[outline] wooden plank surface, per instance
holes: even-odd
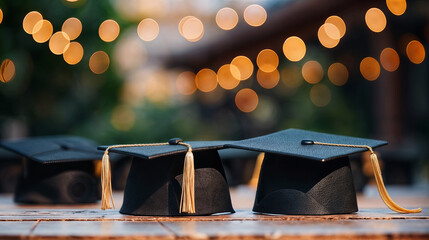
[[[253,203],[254,189],[250,188],[240,188],[231,190],[233,204],[237,212],[233,214],[210,216],[180,217],[159,217],[122,215],[116,210],[101,211],[98,204],[74,205],[18,205],[13,203],[12,195],[0,195],[0,239],[118,239],[269,239],[396,239],[429,239],[429,192],[402,189],[391,191],[391,195],[399,204],[409,207],[423,206],[423,213],[411,214],[398,214],[385,207],[378,195],[371,192],[358,196],[359,212],[352,214],[313,216],[275,215],[265,215],[252,213],[251,208]],[[117,206],[121,206],[122,193],[115,193],[115,201]]]

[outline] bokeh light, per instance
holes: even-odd
[[[145,45],[132,29],[130,29],[124,33],[124,34],[116,43],[113,50],[113,54],[112,58],[115,65],[121,74],[126,74],[134,71],[142,66],[146,64],[147,58],[147,51]]]
[[[119,24],[115,21],[111,19],[109,19],[102,22],[99,27],[99,35],[100,39],[106,42],[111,42],[115,40],[118,36],[120,32],[120,28]]]
[[[344,85],[347,81],[349,76],[349,73],[345,65],[341,64],[343,63],[336,63],[331,64],[331,65],[328,69],[328,77],[332,84],[337,85],[335,86],[340,86]]]
[[[303,81],[301,70],[298,66],[294,65],[289,65],[291,66],[286,67],[281,70],[281,77],[282,81],[287,88],[290,89],[295,89],[302,85]]]
[[[226,64],[219,68],[219,69],[217,73],[217,77],[219,85],[223,88],[227,90],[233,89],[238,86],[239,82],[240,84],[240,79],[235,78],[232,73],[233,72],[239,73],[237,72],[239,72],[238,68],[229,64]]]
[[[268,89],[274,88],[278,83],[280,79],[280,75],[277,69],[271,72],[267,72],[269,73],[259,70],[257,72],[257,80],[261,87]]]
[[[138,35],[142,40],[147,41],[152,41],[158,36],[159,32],[159,26],[157,22],[154,19],[148,18],[144,19],[139,23],[137,30]]]
[[[267,18],[267,14],[265,10],[262,6],[256,4],[252,4],[247,7],[244,12],[244,18],[247,23],[251,26],[256,27],[260,26],[264,24]]]
[[[325,85],[320,83],[313,86],[310,91],[310,99],[312,103],[316,106],[320,107],[324,107],[328,105],[330,103],[331,99],[331,92],[329,88]]]
[[[3,19],[3,12],[1,8],[0,10],[0,25],[2,23]]]
[[[247,88],[244,88],[239,91],[236,95],[235,100],[236,105],[239,110],[246,113],[254,111],[258,105],[258,101],[259,101],[257,93],[251,89]]]
[[[400,59],[398,54],[394,49],[390,48],[384,48],[380,55],[380,62],[382,67],[386,70],[390,72],[396,71],[398,68],[400,63]]]
[[[231,62],[231,73],[236,79],[243,80],[250,78],[253,73],[254,68],[253,64],[251,60],[245,56],[236,56]],[[238,72],[233,70],[237,69],[239,71]]]
[[[195,80],[196,76],[193,72],[189,71],[185,71],[178,75],[177,79],[176,80],[176,87],[179,93],[183,95],[191,95],[195,92],[197,88],[196,87]]]
[[[332,24],[338,29],[340,36],[338,37],[342,38],[345,35],[346,31],[346,25],[344,21],[341,17],[333,15],[333,16],[328,17],[325,21],[326,24]]]
[[[306,81],[311,84],[315,84],[321,81],[323,77],[324,73],[323,69],[320,63],[314,60],[310,60],[303,65],[302,70],[302,75],[305,81]]]
[[[197,74],[195,79],[195,83],[198,89],[203,92],[210,92],[214,90],[217,86],[218,82],[216,73],[212,70],[207,68],[203,69],[201,69]]]
[[[145,97],[150,101],[156,104],[164,104],[170,99],[173,88],[174,89],[171,85],[171,79],[168,72],[162,69],[160,69],[153,71],[153,70],[149,72],[148,77],[144,81],[144,89],[143,87]]]
[[[84,51],[82,46],[80,43],[76,42],[71,42],[68,48],[63,54],[64,61],[71,65],[74,65],[80,62],[82,59]]]
[[[408,57],[411,62],[415,64],[419,64],[423,62],[425,58],[425,51],[424,47],[420,42],[416,40],[413,40],[409,42],[406,48],[406,52]]]
[[[380,71],[380,66],[377,60],[371,57],[367,57],[363,59],[360,64],[360,71],[363,77],[368,80],[370,81],[374,81],[375,80],[379,77]]]
[[[365,21],[367,25],[370,30],[377,33],[382,31],[385,29],[387,22],[386,18],[384,14],[380,9],[376,8],[372,8],[368,10],[365,15]]]
[[[40,21],[43,20],[43,17],[39,12],[35,11],[31,11],[24,17],[23,22],[23,28],[25,32],[29,34],[33,34],[33,30],[35,25]]]
[[[78,38],[82,31],[82,24],[80,20],[76,18],[69,18],[63,23],[62,27],[62,31],[66,33],[69,36],[70,40],[74,40],[77,38]]]
[[[216,22],[219,27],[220,28],[224,30],[230,30],[234,28],[237,25],[238,21],[238,15],[236,11],[234,9],[226,7],[219,10],[216,15]]]
[[[292,36],[288,38],[284,41],[283,48],[283,52],[286,58],[291,61],[295,62],[299,61],[305,56],[306,52],[306,46],[303,40],[300,38],[296,36]]]
[[[399,16],[405,13],[407,6],[406,0],[386,0],[386,4],[389,10],[395,15]]]
[[[49,41],[49,47],[52,53],[59,55],[63,54],[69,47],[70,43],[70,39],[66,32],[61,32],[61,31],[54,34],[53,34]]]
[[[5,59],[0,66],[0,81],[4,83],[7,83],[11,81],[15,75],[15,71],[16,71],[14,62],[13,61],[9,59]]]
[[[101,74],[105,72],[108,68],[110,63],[109,56],[103,51],[97,51],[91,56],[89,62],[89,66],[92,72],[96,74]]]
[[[328,33],[329,31],[331,35],[334,35],[339,36],[340,33],[336,26],[330,23],[325,23],[319,28],[318,33],[318,38],[320,42],[324,47],[329,48],[333,48],[339,44],[340,38],[335,39],[329,36]]]
[[[132,108],[126,105],[122,105],[115,107],[112,113],[111,119],[111,123],[113,127],[117,130],[122,131],[128,131],[134,126],[136,117],[134,112]]]
[[[204,33],[204,27],[202,21],[197,18],[193,16],[187,16],[183,18],[182,18],[178,26],[180,34],[187,40],[191,42],[195,42],[200,40],[203,37]]]
[[[279,63],[279,59],[278,56],[273,50],[269,49],[265,49],[261,51],[260,52],[257,56],[257,64],[259,68],[260,69],[265,72],[271,72],[277,69]]]
[[[51,37],[53,32],[53,27],[51,23],[47,20],[40,20],[34,27],[33,35],[32,35],[34,40],[39,43],[43,43],[48,41]]]

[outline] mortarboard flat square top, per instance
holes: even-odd
[[[113,148],[108,151],[115,153],[123,154],[133,156],[145,159],[154,159],[160,157],[178,154],[185,154],[188,149],[186,146],[180,145],[173,145],[168,145],[153,146],[135,147]],[[200,151],[211,150],[217,150],[225,148],[225,144],[231,143],[231,141],[187,141],[186,143],[190,144],[194,152]],[[101,146],[97,148],[100,150],[105,150],[108,146]]]
[[[102,152],[97,150],[97,145],[93,142],[84,138],[72,136],[46,136],[7,141],[1,141],[0,146],[23,157],[24,159],[24,168],[15,190],[14,200],[19,203],[34,204],[62,204],[95,203],[100,197],[98,188],[99,186],[96,176],[96,169],[95,160],[101,160],[102,156]]]
[[[314,145],[302,145],[301,141],[306,140],[310,140],[319,142],[334,143],[358,145],[366,145],[373,148],[388,144],[384,141],[329,134],[297,129],[288,129],[282,131],[258,137],[234,142],[226,145],[230,147],[252,150],[262,152],[266,152],[290,156],[299,157],[312,160],[323,161],[339,158],[355,153],[363,152],[369,150],[366,148],[342,147]]]
[[[44,164],[62,162],[60,163],[79,161],[100,160],[102,156],[102,151],[97,151],[95,142],[84,138],[72,136],[49,136],[47,137],[35,137],[18,140],[6,141],[1,142],[0,146],[6,149],[16,153],[31,160]]]
[[[161,216],[200,215],[209,215],[219,213],[234,213],[229,192],[229,188],[221,161],[217,150],[225,148],[225,144],[232,143],[228,141],[185,141],[184,144],[188,144],[192,147],[193,163],[192,171],[195,175],[192,185],[196,189],[194,190],[195,202],[195,213],[186,213],[180,211],[184,184],[183,181],[185,177],[184,170],[184,165],[186,167],[188,147],[174,143],[174,138],[164,145],[158,145],[154,146],[149,144],[138,146],[117,145],[110,148],[109,152],[131,156],[133,156],[133,158],[124,192],[124,198],[120,213],[132,215]],[[106,150],[108,146],[100,146],[99,149]]]

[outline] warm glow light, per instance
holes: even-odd
[[[214,90],[217,86],[218,82],[216,73],[213,70],[205,68],[205,69],[200,70],[197,74],[195,80],[196,87],[201,91],[204,92],[210,92]]]
[[[278,71],[276,70],[268,73],[260,70],[258,70],[257,73],[257,80],[260,85],[261,86],[266,89],[270,89],[275,87],[278,83],[280,79],[280,75]]]
[[[71,65],[74,65],[80,62],[83,56],[84,51],[82,46],[80,43],[76,42],[71,42],[67,50],[64,52],[63,57],[65,61],[66,62]]]
[[[406,0],[386,0],[386,4],[389,10],[395,15],[399,16],[403,14],[406,10],[407,6]]]
[[[383,12],[380,9],[376,8],[372,8],[368,10],[365,15],[365,21],[369,29],[374,32],[380,32],[384,30],[386,26],[387,21],[385,16]]]
[[[379,77],[380,71],[380,66],[376,59],[375,59],[371,57],[367,57],[363,59],[360,64],[360,71],[363,77],[368,80],[370,81],[374,81],[375,80]]]
[[[391,72],[396,71],[398,68],[400,63],[400,59],[398,54],[394,49],[390,48],[384,48],[380,55],[380,62],[383,68],[388,71]]]
[[[254,111],[258,105],[258,100],[259,102],[258,96],[254,90],[248,88],[244,88],[239,91],[236,95],[235,100],[236,105],[239,110],[246,113]]]
[[[325,22],[327,24],[332,24],[338,29],[340,36],[338,37],[342,38],[345,35],[346,31],[346,27],[345,23],[341,17],[337,16],[334,15],[327,18]]]
[[[265,72],[271,72],[277,69],[279,63],[279,59],[277,55],[273,50],[269,49],[264,49],[258,54],[257,59],[257,64],[260,69]]]
[[[226,64],[219,68],[219,69],[217,73],[217,76],[219,84],[221,87],[227,90],[233,89],[233,88],[237,87],[240,82],[240,80],[234,77],[231,72],[239,72],[239,70],[234,66],[229,65],[231,64]]]
[[[49,47],[52,53],[59,55],[63,54],[68,48],[70,44],[70,39],[66,32],[55,32],[57,33],[53,34],[49,41]]]
[[[324,30],[327,36],[332,39],[337,40],[341,38],[341,35],[339,29],[333,24],[329,23],[325,23],[324,26]]]
[[[179,23],[179,31],[182,36],[187,40],[191,42],[195,42],[200,40],[203,37],[204,33],[204,27],[202,21],[197,18],[193,16],[185,16]]]
[[[128,131],[134,126],[136,115],[135,117],[135,113],[131,108],[131,107],[125,105],[121,105],[114,108],[111,119],[111,121],[112,126],[117,130],[122,131]]]
[[[302,75],[305,81],[309,82],[307,83],[315,84],[321,81],[323,77],[324,71],[323,73],[323,69],[319,62],[312,60],[305,63],[302,68]]]
[[[238,21],[238,15],[236,11],[234,9],[226,7],[219,10],[216,15],[216,22],[219,27],[224,30],[230,30],[234,28],[237,25]]]
[[[231,74],[237,79],[241,80],[245,80],[249,78],[253,73],[254,68],[253,64],[250,59],[245,56],[236,56],[231,62],[232,69]],[[233,71],[235,68],[238,69],[238,73],[237,75],[237,71]]]
[[[340,33],[338,29],[333,24],[329,23],[325,23],[319,28],[318,33],[318,38],[320,42],[324,47],[328,48],[332,48],[338,45],[338,44],[340,40],[339,38],[337,39],[331,38],[328,34],[329,31],[331,35],[335,35]]]
[[[121,74],[129,73],[133,72],[138,69],[146,63],[147,59],[147,51],[145,45],[137,35],[131,31],[129,31],[124,34],[124,36],[119,39],[115,44],[112,55],[112,62],[114,62]]]
[[[2,23],[3,17],[3,12],[1,8],[0,10],[0,25]]]
[[[291,61],[295,62],[299,61],[305,56],[306,52],[306,46],[303,40],[297,36],[293,36],[286,39],[283,45],[283,52],[286,58]]]
[[[331,82],[335,85],[337,86],[341,86],[345,84],[347,82],[349,74],[347,69],[346,66],[341,63],[333,63],[328,69],[328,77]]]
[[[33,11],[31,12],[30,12],[24,17],[23,22],[23,28],[25,32],[29,34],[33,34],[33,30],[35,25],[40,21],[43,20],[43,16],[38,12],[37,11]]]
[[[319,106],[317,107],[322,107],[326,106],[330,103],[331,99],[331,92],[329,88],[326,85],[322,84],[317,84],[313,86],[310,91],[310,99],[314,105]]]
[[[97,51],[91,56],[89,62],[89,66],[92,72],[96,74],[101,74],[105,72],[108,68],[110,63],[109,56],[103,51]]]
[[[244,18],[247,23],[251,26],[256,27],[260,26],[264,24],[267,18],[267,14],[265,10],[262,6],[255,4],[254,4],[247,7],[244,12]]]
[[[39,43],[43,43],[49,40],[53,32],[53,27],[51,23],[47,20],[41,20],[35,24],[34,28],[33,35],[32,34],[34,40]]]
[[[196,90],[195,79],[196,75],[193,72],[187,71],[180,73],[176,80],[176,87],[179,93],[183,95],[192,95]]]
[[[409,42],[406,48],[406,52],[408,57],[411,62],[415,64],[419,64],[424,61],[425,57],[425,51],[424,47],[420,42],[416,40],[413,40]]]
[[[290,89],[295,89],[302,85],[303,79],[301,73],[300,68],[294,65],[295,66],[289,66],[281,70],[281,78],[286,87]]]
[[[115,21],[111,19],[107,20],[106,20],[100,24],[99,29],[99,36],[101,39],[102,40],[106,42],[111,42],[115,40],[118,36],[120,32],[120,28],[119,24]]]
[[[9,59],[4,59],[0,67],[0,81],[4,83],[7,83],[12,80],[15,75],[15,65],[13,61]]]
[[[70,40],[74,40],[77,38],[78,38],[82,31],[82,24],[80,20],[76,18],[69,18],[63,23],[62,27],[62,31],[69,35]]]
[[[155,39],[158,36],[159,32],[159,26],[157,22],[154,19],[148,18],[144,19],[139,23],[137,30],[138,35],[142,40],[147,41],[151,41]]]

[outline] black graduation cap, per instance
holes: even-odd
[[[384,186],[377,158],[372,148],[388,144],[383,141],[321,133],[296,129],[289,129],[267,135],[231,143],[226,146],[264,152],[265,156],[261,169],[253,210],[260,213],[277,214],[291,214],[314,215],[352,213],[358,211],[355,189],[353,183],[348,155],[369,150],[379,191],[381,196],[388,207],[395,211],[404,213],[421,211],[421,209],[408,210],[400,207],[393,202],[388,195]]]
[[[93,142],[85,138],[70,136],[49,136],[47,137],[36,137],[10,141],[4,141],[0,143],[0,146],[17,154],[24,158],[23,172],[17,184],[14,200],[19,203],[56,204],[91,203],[95,202],[100,198],[99,187],[96,176],[96,160],[100,160],[102,156],[102,152],[97,150],[97,145]]]
[[[18,179],[22,171],[22,166],[21,156],[11,152],[4,149],[0,149],[0,193],[13,193],[15,189]]]
[[[98,147],[105,151],[102,163],[102,209],[112,208],[110,172],[109,152],[133,156],[133,158],[124,192],[124,201],[119,213],[134,215],[166,216],[189,215],[208,215],[218,213],[233,213],[229,190],[223,167],[217,150],[222,149],[227,142],[215,141],[184,142],[177,138],[165,143],[148,144],[115,145],[108,147]]]

